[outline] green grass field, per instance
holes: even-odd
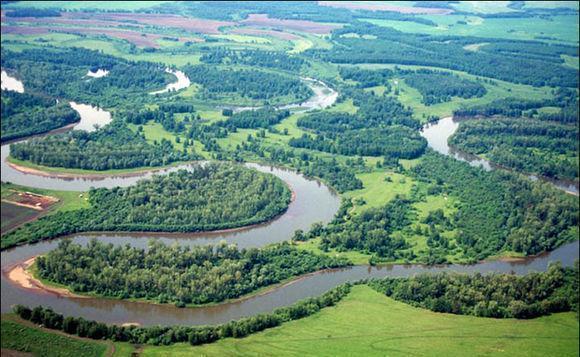
[[[345,197],[352,198],[355,202],[362,199],[366,203],[354,206],[356,212],[372,207],[378,207],[384,205],[393,199],[397,195],[405,195],[409,194],[415,182],[412,178],[398,173],[391,172],[387,172],[383,170],[377,170],[370,173],[361,173],[356,175],[363,183],[363,188],[358,190],[350,191],[344,194]]]
[[[3,316],[1,322],[1,346],[3,350],[6,349],[30,353],[35,356],[68,356],[72,357],[83,356],[108,356],[112,354],[112,343],[76,338],[52,332],[33,327],[30,323],[19,321],[15,316]]]
[[[475,16],[461,15],[448,15],[444,16],[430,15],[424,15],[420,16],[435,22],[438,26],[431,26],[408,21],[368,19],[363,20],[379,26],[391,27],[403,32],[442,35],[473,36],[487,38],[491,37],[496,38],[523,40],[538,40],[540,36],[542,41],[576,44],[579,36],[578,25],[578,17],[569,15],[561,16],[553,16],[552,19],[535,18],[531,21],[523,21],[517,18],[483,18]],[[556,40],[548,40],[544,37],[551,37]],[[459,23],[459,21],[467,23]]]
[[[303,356],[311,355],[328,356],[485,356],[577,356],[579,325],[575,313],[562,313],[530,320],[494,319],[436,313],[413,307],[386,297],[366,286],[355,286],[350,294],[334,307],[325,308],[320,312],[304,319],[290,322],[283,325],[242,339],[225,339],[212,344],[194,347],[184,344],[162,347],[148,346],[143,349],[142,356]]]

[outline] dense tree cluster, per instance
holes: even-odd
[[[412,159],[421,155],[425,150],[427,145],[426,141],[418,132],[403,126],[392,126],[383,128],[354,130],[337,133],[328,132],[314,137],[305,133],[301,138],[292,138],[289,142],[290,146],[315,150],[344,155],[371,156],[387,156],[397,158]]]
[[[325,252],[330,248],[335,248],[341,251],[355,250],[375,255],[379,258],[393,260],[400,258],[411,258],[405,250],[410,246],[403,238],[394,236],[393,232],[401,229],[410,224],[411,202],[401,197],[397,197],[382,207],[368,209],[354,215],[348,213],[349,205],[343,205],[336,219],[326,227],[319,227],[310,232],[308,238],[321,237],[320,246]]]
[[[18,18],[23,17],[60,17],[61,15],[60,11],[53,9],[31,8],[24,8],[20,9],[17,9],[5,12],[5,16],[8,17]]]
[[[200,59],[201,62],[209,64],[236,64],[280,69],[297,73],[299,72],[303,65],[309,63],[299,57],[287,55],[283,53],[271,51],[252,50],[238,51],[229,50],[224,48],[219,48],[203,54]]]
[[[361,22],[354,25],[334,30],[331,39],[337,44],[328,50],[313,49],[306,52],[310,56],[326,61],[338,63],[391,63],[409,65],[431,66],[463,71],[476,75],[480,75],[518,83],[540,86],[548,85],[553,86],[578,87],[578,69],[564,67],[559,63],[541,58],[528,58],[521,56],[514,56],[508,53],[479,51],[475,52],[465,50],[462,43],[453,41],[440,36],[429,36],[422,34],[413,34],[400,32],[391,28],[375,26],[370,24]],[[359,36],[366,35],[374,35],[377,39],[367,40]],[[345,37],[341,35],[354,32],[360,37]],[[554,51],[561,51],[557,47]]]
[[[573,310],[578,311],[579,297],[579,280],[578,260],[573,268],[563,268],[558,264],[551,265],[545,273],[532,273],[522,276],[495,273],[486,275],[478,273],[472,275],[452,273],[423,274],[408,278],[388,278],[370,281],[369,285],[378,291],[397,300],[419,307],[438,312],[466,315],[473,315],[483,317],[528,319],[553,313]]]
[[[579,210],[577,203],[577,199],[558,190],[545,183],[531,181],[513,173],[497,170],[488,172],[439,154],[428,152],[417,166],[411,168],[411,173],[416,179],[438,185],[443,192],[458,198],[459,208],[452,218],[453,225],[459,233],[456,239],[465,256],[476,260],[480,260],[504,250],[516,251],[529,255],[551,250],[564,243],[577,239],[573,227],[577,227]]]
[[[164,72],[163,67],[157,64],[145,62],[131,62],[95,51],[79,48],[53,48],[45,46],[41,49],[29,49],[19,52],[15,52],[2,49],[1,63],[2,67],[14,70],[23,80],[28,91],[35,93],[44,93],[52,97],[60,98],[99,105],[103,107],[114,106],[132,99],[149,96],[148,92],[162,87],[175,79],[169,74]],[[93,69],[105,69],[110,72],[107,76],[100,78],[87,79],[86,72]]]
[[[416,71],[405,71],[403,78],[407,84],[417,89],[422,94],[422,102],[427,105],[431,105],[443,102],[451,101],[451,97],[457,97],[466,98],[481,97],[487,93],[486,89],[482,84],[462,78],[449,72],[425,70],[420,70]]]
[[[283,212],[290,201],[290,191],[280,179],[236,164],[216,163],[194,166],[192,171],[181,170],[164,175],[157,175],[147,180],[141,180],[136,185],[126,188],[94,189],[89,192],[90,208],[55,213],[24,225],[2,237],[2,249],[18,244],[29,243],[73,233],[85,231],[142,231],[185,232],[216,230],[243,226],[267,221]]]
[[[339,71],[340,75],[344,80],[357,82],[357,86],[361,88],[365,88],[377,86],[382,85],[386,86],[387,90],[385,91],[390,91],[390,86],[388,80],[393,77],[395,72],[391,70],[366,70],[350,67],[339,67]]]
[[[163,139],[159,143],[153,144],[148,143],[141,133],[135,132],[128,128],[125,123],[115,119],[112,123],[90,133],[79,130],[74,130],[67,133],[51,135],[33,139],[11,145],[11,156],[17,159],[31,162],[35,164],[53,167],[75,168],[100,171],[105,170],[160,166],[180,161],[190,161],[200,158],[194,153],[176,150],[170,141]]]
[[[260,109],[243,111],[231,115],[228,120],[220,122],[220,126],[224,126],[234,131],[237,128],[251,129],[262,128],[266,128],[279,123],[290,115],[290,111],[286,110],[277,110],[271,107],[265,107]]]
[[[10,91],[2,91],[1,106],[1,141],[7,141],[46,132],[79,121],[80,117],[78,113],[69,106],[68,103],[56,103],[55,99],[33,94]]]
[[[361,114],[355,114],[322,112],[313,114],[300,118],[297,122],[298,126],[312,130],[317,134],[315,137],[309,134],[304,134],[298,138],[292,138],[289,142],[290,146],[346,155],[371,156],[388,156],[396,158],[416,158],[423,153],[427,145],[426,141],[417,131],[401,125],[393,125],[397,117],[391,117],[385,121],[385,114],[396,112],[400,105],[394,104],[389,106],[389,100],[385,100],[386,104],[379,107],[369,108],[369,105],[361,104],[364,109],[360,110]],[[401,112],[400,117],[407,119],[406,112]]]
[[[161,243],[151,242],[147,250],[127,246],[123,247],[103,244],[93,239],[86,248],[66,240],[59,244],[58,248],[37,259],[36,265],[40,276],[44,279],[69,286],[76,292],[95,294],[108,297],[145,299],[163,303],[174,303],[179,306],[217,302],[239,297],[263,287],[277,283],[286,279],[317,270],[345,266],[345,260],[317,255],[297,249],[286,243],[261,249],[238,250],[235,245],[228,246],[224,242],[216,246],[192,247],[166,246]]]
[[[551,104],[548,102],[540,100],[528,100],[517,98],[509,97],[507,98],[498,99],[487,104],[464,107],[454,110],[453,113],[454,117],[462,118],[465,117],[479,117],[484,116],[484,117],[500,115],[506,117],[522,117],[525,111],[531,109],[536,109]]]
[[[204,65],[190,66],[184,67],[184,71],[191,81],[201,84],[203,87],[201,95],[205,98],[210,99],[215,99],[227,94],[235,93],[244,98],[266,101],[271,101],[277,98],[287,96],[291,98],[290,102],[295,102],[304,101],[312,95],[312,90],[298,79],[290,78],[277,74],[254,70],[243,70],[221,69],[212,66]]]
[[[188,342],[193,345],[211,343],[226,337],[239,338],[280,325],[285,322],[300,319],[311,315],[326,307],[333,306],[349,293],[351,289],[351,284],[344,284],[332,289],[320,296],[306,299],[289,306],[276,309],[271,313],[258,315],[229,322],[225,324],[213,326],[200,326],[144,327],[109,325],[72,316],[65,317],[48,308],[40,306],[31,309],[21,305],[14,306],[14,311],[19,317],[50,329],[60,330],[66,333],[93,339],[109,339],[115,341],[122,341],[137,344],[168,345],[180,342]]]
[[[255,154],[262,159],[275,164],[280,164],[291,167],[307,176],[319,178],[325,181],[339,192],[344,192],[359,189],[363,187],[361,180],[357,178],[355,174],[354,159],[349,159],[345,165],[334,158],[324,158],[314,154],[304,151],[300,151],[290,148],[281,148],[283,147],[260,145],[259,140],[253,139],[244,142],[236,150],[233,156],[239,155],[241,150]],[[358,162],[357,169],[364,168],[364,162]]]
[[[465,121],[461,122],[459,128],[450,140],[451,144],[467,152],[477,155],[483,155],[493,162],[519,171],[538,174],[555,178],[578,179],[578,126],[560,124],[533,119],[521,119],[490,119]]]

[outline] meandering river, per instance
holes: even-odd
[[[487,160],[471,154],[462,151],[449,145],[448,141],[458,128],[460,121],[450,117],[446,117],[435,123],[425,125],[422,131],[422,135],[427,141],[429,147],[438,152],[445,155],[451,156],[458,160],[467,162],[473,166],[481,167],[485,170],[500,169],[505,170],[509,170],[508,168],[495,164]],[[551,183],[557,188],[577,196],[579,192],[578,184],[568,180],[561,180],[535,175],[528,175],[533,180],[540,180]]]
[[[191,81],[183,72],[178,70],[173,70],[168,67],[165,71],[175,76],[178,81],[168,84],[167,84],[165,88],[157,91],[151,92],[152,95],[165,93],[173,91],[177,91],[188,87],[191,85]]]
[[[514,261],[483,262],[472,265],[423,266],[419,265],[392,265],[377,267],[364,265],[318,272],[301,277],[290,283],[244,299],[212,306],[180,309],[169,305],[160,305],[109,299],[64,297],[55,293],[21,287],[8,280],[6,274],[13,267],[34,256],[46,253],[55,248],[61,239],[57,239],[14,248],[1,252],[1,312],[9,312],[14,304],[37,305],[49,306],[60,313],[111,323],[135,322],[144,325],[197,325],[223,323],[233,319],[268,312],[275,308],[288,305],[305,298],[319,295],[335,286],[345,282],[374,277],[397,276],[407,276],[421,272],[454,271],[469,273],[503,272],[521,274],[533,271],[544,271],[550,261],[559,260],[565,266],[570,266],[578,256],[578,241],[563,246],[550,253]],[[97,238],[101,241],[114,244],[128,244],[145,248],[149,239],[155,239],[171,244],[192,245],[213,244],[221,240],[237,244],[241,247],[260,247],[271,243],[289,240],[296,228],[306,230],[315,222],[329,223],[339,206],[339,197],[330,189],[318,181],[309,179],[290,170],[254,164],[247,165],[263,172],[270,172],[285,181],[295,193],[295,197],[284,214],[268,223],[231,231],[190,234],[101,233],[77,234],[69,237],[76,243],[87,244],[90,239]],[[57,178],[26,174],[9,167],[5,161],[9,152],[8,145],[2,145],[2,180],[33,187],[81,191],[94,187],[128,186],[143,178],[151,176],[150,172],[133,176],[97,178]],[[426,127],[423,133],[433,149],[461,160],[469,161],[447,145],[447,139],[456,129],[456,123],[449,119],[443,119],[437,124]],[[337,97],[332,100],[321,100],[309,107],[331,105]],[[99,115],[97,108],[81,111],[81,115]],[[189,164],[159,171],[165,173],[181,168],[190,169]],[[331,90],[323,93],[328,99],[336,93]]]

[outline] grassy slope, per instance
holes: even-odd
[[[526,21],[516,18],[489,18],[485,19],[477,16],[451,15],[442,16],[424,15],[423,17],[435,22],[438,26],[431,26],[405,21],[370,19],[363,20],[379,26],[391,27],[403,32],[450,36],[454,35],[463,36],[473,36],[487,38],[500,38],[522,40],[538,40],[538,37],[550,37],[555,39],[542,39],[542,41],[571,44],[575,44],[578,39],[578,16],[554,16],[550,19],[534,18],[532,22]],[[459,21],[466,22],[466,24],[458,23]]]
[[[250,355],[302,356],[307,355],[332,356],[340,355],[363,356],[399,356],[420,355],[443,356],[492,355],[517,356],[577,356],[579,326],[575,313],[562,313],[531,320],[493,319],[435,313],[430,311],[411,307],[381,295],[367,286],[356,286],[351,293],[336,306],[325,309],[310,317],[288,323],[282,326],[241,339],[225,339],[213,344],[195,347],[184,344],[162,347],[147,346],[143,351],[143,356],[186,356],[194,355],[217,356]]]
[[[109,355],[111,346],[106,342],[100,342],[70,337],[32,327],[30,323],[25,324],[25,322],[18,323],[14,316],[3,316],[1,323],[1,348],[8,349],[32,353],[33,355],[48,356],[102,356]]]

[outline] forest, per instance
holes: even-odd
[[[305,53],[312,58],[335,63],[390,63],[406,65],[415,65],[430,66],[454,70],[464,71],[470,74],[489,77],[515,83],[529,84],[535,86],[545,86],[578,87],[578,78],[576,69],[564,67],[550,59],[515,57],[510,54],[480,51],[476,52],[465,51],[461,41],[455,42],[448,37],[419,34],[404,33],[391,28],[377,26],[359,21],[358,23],[332,32],[332,40],[339,45],[328,49],[310,49]],[[341,36],[350,33],[355,33],[361,35],[371,35],[377,38],[371,41],[362,38],[348,37]]]
[[[488,92],[482,84],[462,78],[449,72],[424,70],[417,71],[402,71],[401,74],[407,84],[417,89],[422,94],[422,102],[426,105],[431,105],[450,101],[453,96],[464,98],[482,97]]]
[[[53,48],[47,47],[42,49],[28,49],[18,52],[2,49],[2,57],[1,62],[2,68],[6,68],[16,71],[24,80],[27,91],[37,94],[44,94],[55,98],[59,98],[106,107],[118,105],[142,97],[147,99],[147,92],[160,88],[174,80],[173,76],[164,72],[163,67],[158,64],[149,62],[131,62],[96,51],[79,48]],[[86,75],[88,71],[98,68],[108,70],[110,74],[101,78],[87,79]]]
[[[290,56],[274,51],[252,50],[239,51],[229,50],[225,48],[218,48],[203,54],[200,58],[200,61],[207,64],[225,64],[246,65],[263,67],[268,68],[273,68],[295,72],[299,72],[303,65],[309,64],[304,59],[294,56]]]
[[[66,240],[60,243],[58,248],[37,259],[36,264],[39,276],[50,281],[70,286],[73,291],[123,299],[132,298],[151,300],[161,303],[173,303],[181,307],[192,304],[203,304],[236,298],[256,290],[312,271],[343,266],[347,264],[345,260],[317,255],[296,249],[287,243],[259,249],[240,250],[234,245],[228,245],[223,242],[214,247],[210,245],[192,247],[168,246],[151,241],[147,250],[126,246],[105,245],[93,239],[86,248]]]
[[[176,150],[173,144],[165,138],[154,144],[148,143],[140,132],[133,132],[122,120],[116,120],[111,123],[91,133],[80,130],[75,130],[65,133],[46,136],[12,144],[10,154],[14,158],[44,166],[70,168],[100,171],[104,170],[162,166],[177,162],[197,160],[199,156],[192,151],[188,152]]]
[[[399,258],[415,258],[405,251],[409,246],[405,240],[392,234],[395,230],[399,230],[410,224],[410,202],[404,198],[398,197],[382,207],[368,209],[357,215],[349,215],[345,213],[342,217],[338,214],[336,219],[325,228],[318,229],[318,232],[310,232],[310,238],[321,236],[320,246],[325,252],[330,248],[336,248],[340,251],[355,250],[375,255],[386,260],[395,260]]]
[[[227,120],[219,123],[222,126],[227,128],[232,131],[238,128],[248,129],[267,128],[279,123],[290,115],[290,111],[286,110],[276,110],[270,107],[260,109],[243,111],[237,113],[233,113]]]
[[[68,103],[59,103],[53,98],[27,93],[20,93],[12,91],[3,91],[1,101],[1,140],[2,142],[42,133],[68,125],[79,121],[80,117],[78,113],[70,107]]]
[[[479,273],[471,274],[445,273],[430,274],[426,273],[407,278],[389,278],[370,280],[369,285],[385,295],[414,306],[431,310],[436,312],[496,318],[509,318],[528,319],[563,311],[579,311],[579,266],[577,260],[574,267],[564,268],[559,264],[551,264],[545,273],[532,273],[521,276],[493,273],[484,275]]]
[[[520,118],[498,119],[489,119],[462,121],[457,131],[450,139],[450,144],[464,151],[477,155],[483,155],[494,163],[522,172],[532,173],[554,178],[571,180],[578,179],[578,126],[566,125],[541,120]]]
[[[102,188],[92,189],[89,193],[90,208],[55,213],[24,225],[2,237],[2,249],[19,244],[29,243],[84,231],[138,231],[161,232],[191,232],[217,230],[250,225],[267,221],[285,211],[290,201],[291,193],[287,186],[278,178],[237,164],[219,163],[208,163],[195,166],[189,171],[181,170],[164,175],[156,175],[149,179],[139,181],[136,185],[125,188],[116,187],[109,189]]]
[[[267,102],[274,100],[279,97],[289,96],[290,100],[285,102],[300,102],[305,100],[312,95],[312,90],[298,79],[294,78],[290,78],[277,74],[264,72],[257,70],[245,70],[221,69],[214,66],[202,65],[193,66],[189,65],[183,68],[184,73],[194,82],[201,84],[203,88],[202,92],[197,94],[203,99],[217,99],[234,93],[242,97]]]
[[[299,138],[293,138],[289,141],[289,145],[293,147],[309,149],[350,156],[354,155],[361,156],[386,156],[396,158],[412,159],[420,156],[425,150],[427,143],[416,131],[402,126],[390,126],[385,128],[352,130],[338,133],[326,132],[315,137],[305,134]]]
[[[410,170],[410,174],[418,180],[439,186],[443,192],[459,198],[460,204],[457,212],[452,218],[453,225],[460,231],[457,241],[465,256],[477,261],[504,250],[519,252],[529,255],[551,250],[565,243],[577,239],[574,229],[578,224],[579,209],[577,203],[577,198],[562,193],[546,183],[532,181],[517,174],[498,170],[488,172],[448,157],[428,151],[423,157],[420,163]]]

